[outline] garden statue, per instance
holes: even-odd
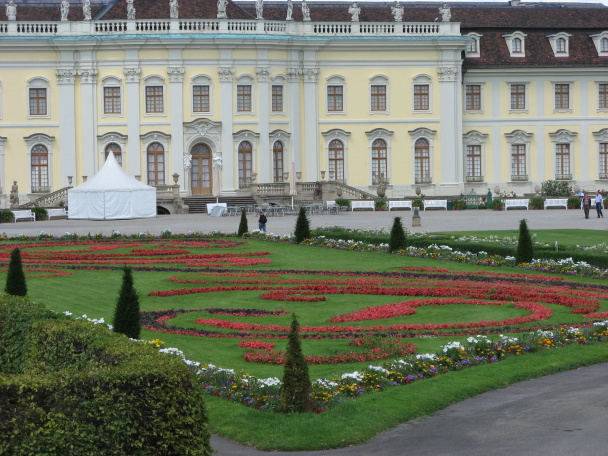
[[[175,19],[179,18],[179,9],[178,0],[170,0],[170,17],[171,19]]]
[[[404,9],[402,5],[401,5],[398,0],[395,5],[391,9],[395,22],[402,22],[403,18]]]
[[[448,5],[445,1],[439,9],[441,16],[443,22],[449,22],[451,19],[451,13],[449,5]]]
[[[219,167],[221,170],[222,166],[222,155],[218,153],[214,153],[212,157],[213,165]]]
[[[349,14],[351,14],[351,21],[354,22],[358,22],[359,20],[359,16],[361,9],[358,7],[356,2],[350,6],[348,10]]]
[[[192,155],[189,154],[184,156],[184,168],[185,170],[189,170],[191,167],[192,159]]]
[[[17,181],[14,181],[14,182],[11,189],[10,197],[10,203],[12,208],[18,207],[19,205],[19,195]]]
[[[135,20],[135,16],[136,12],[134,5],[134,0],[126,0],[127,2],[127,19],[130,20]]]
[[[218,0],[217,3],[217,18],[220,19],[226,19],[227,17],[226,9],[227,7],[227,0]]]
[[[255,8],[256,10],[256,19],[263,19],[263,0],[256,0]]]
[[[293,4],[292,0],[288,0],[287,3],[287,12],[286,19],[287,21],[291,21],[293,20],[292,16],[293,10]]]
[[[83,16],[85,21],[91,20],[91,11],[90,0],[83,0]]]
[[[384,173],[380,173],[378,177],[378,184],[377,193],[380,198],[384,198],[385,194],[386,194],[387,184],[386,180],[384,176]]]
[[[6,5],[6,15],[8,20],[11,21],[17,20],[16,19],[17,8],[13,0],[9,0],[11,1]]]
[[[309,6],[307,4],[305,0],[303,0],[302,3],[301,7],[302,9],[303,21],[311,21],[310,12]]]
[[[61,13],[61,21],[67,21],[69,12],[70,5],[69,1],[65,0],[62,0],[60,9]]]

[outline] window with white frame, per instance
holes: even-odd
[[[598,144],[599,148],[598,153],[599,151],[599,179],[608,179],[608,142],[603,142]]]
[[[561,129],[553,133],[548,133],[554,145],[555,169],[555,180],[572,180],[573,148],[575,137],[579,134],[565,129]]]
[[[345,102],[346,92],[346,86],[345,79],[341,76],[334,75],[326,79],[326,112],[329,114],[345,114],[346,110]]]
[[[271,88],[271,109],[272,113],[284,113],[284,85],[273,84]]]
[[[431,78],[427,75],[418,75],[413,78],[412,90],[413,104],[413,112],[423,112],[427,113],[431,111]]]
[[[164,115],[165,111],[165,89],[164,78],[157,76],[148,76],[145,80],[144,89],[145,115]]]
[[[510,53],[510,56],[514,58],[521,58],[526,56],[525,51],[525,39],[528,35],[518,31],[511,34],[503,35]]]
[[[571,35],[564,32],[553,35],[547,36],[552,48],[555,57],[569,57],[569,39]]]
[[[608,37],[603,37],[600,41],[600,51],[603,53],[608,53]]]
[[[603,110],[608,110],[608,82],[601,82],[603,83],[598,83],[598,109]]]
[[[554,109],[558,111],[571,111],[571,98],[570,94],[571,88],[571,83],[554,83]]]
[[[509,83],[510,89],[510,111],[523,111],[527,110],[527,84],[523,83]]]
[[[238,84],[237,87],[237,113],[251,113],[253,108],[252,107],[252,86],[249,84]]]
[[[380,74],[370,78],[369,87],[370,102],[369,107],[371,114],[388,113],[389,109],[388,101],[389,93],[388,77]]]
[[[49,99],[49,90],[48,81],[43,78],[34,78],[29,81],[28,88],[28,116],[37,118],[42,117],[46,118],[50,117],[48,97]]]
[[[345,182],[345,167],[344,162],[345,158],[344,149],[344,143],[337,139],[335,139],[329,142],[328,149],[329,173],[331,179],[332,175],[336,181],[341,182]]]
[[[160,185],[164,185],[165,181],[165,159],[164,155],[165,151],[163,145],[158,142],[150,143],[147,148],[147,171],[148,185],[153,186]]]
[[[212,79],[206,75],[197,75],[192,78],[191,83],[191,93],[192,97],[191,102],[192,115],[208,114],[212,114]]]
[[[109,76],[102,79],[102,88],[101,86],[103,101],[102,116],[107,117],[113,117],[122,116],[122,86],[120,77]]]
[[[33,193],[42,193],[50,191],[49,178],[49,155],[47,147],[41,144],[35,144],[31,150],[31,188]]]
[[[115,143],[109,143],[105,148],[104,153],[106,160],[109,154],[109,153],[113,153],[114,156],[119,165],[122,166],[122,150],[119,144]]]
[[[415,179],[415,184],[426,183],[431,183],[430,166],[430,146],[429,141],[425,138],[420,138],[416,140],[414,147],[415,149],[414,157]]]
[[[467,182],[479,182],[483,181],[483,178],[481,170],[481,164],[482,160],[481,151],[481,145],[468,145],[466,148],[466,178]]]
[[[465,87],[465,107],[466,111],[475,111],[479,112],[482,111],[482,84],[467,84]]]
[[[593,35],[589,35],[593,41],[597,53],[599,57],[608,57],[608,31],[604,31],[598,34]]]
[[[282,141],[275,141],[273,144],[273,156],[272,160],[273,172],[273,182],[284,182],[283,174],[284,176],[284,145]]]
[[[528,168],[528,155],[531,141],[533,137],[533,133],[528,133],[522,130],[514,130],[513,132],[504,134],[509,144],[510,150],[511,174],[511,181],[529,181]]]
[[[238,162],[239,184],[239,188],[246,188],[250,187],[251,181],[253,148],[252,144],[248,141],[241,141],[238,146]]]
[[[468,58],[475,58],[480,57],[480,39],[482,35],[475,33],[468,33],[466,36],[471,39],[467,44],[465,51],[465,56]]]
[[[372,184],[376,186],[379,182],[379,176],[383,175],[383,179],[387,180],[387,142],[383,139],[375,139],[372,144]]]

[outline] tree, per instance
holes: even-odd
[[[130,267],[125,266],[123,269],[123,275],[122,284],[115,309],[113,325],[114,332],[120,333],[124,334],[133,339],[139,339],[141,326],[140,319],[140,307],[138,294],[134,287],[132,272]]]
[[[516,264],[526,263],[530,263],[533,258],[533,243],[527,225],[526,219],[520,220],[519,235],[518,245],[516,251],[515,260]]]
[[[238,236],[241,237],[246,233],[250,230],[248,230],[248,225],[246,213],[246,209],[244,208],[243,208],[241,213],[241,217],[238,230]]]
[[[294,235],[295,239],[295,242],[299,244],[305,240],[310,238],[310,222],[306,214],[306,210],[304,207],[300,207],[298,217],[296,223]]]
[[[20,249],[17,247],[12,250],[7,276],[5,288],[5,292],[10,295],[19,296],[27,296],[27,288],[26,279],[23,270]]]
[[[279,412],[284,413],[294,412],[298,413],[310,411],[314,410],[315,402],[314,402],[312,386],[309,375],[308,366],[302,351],[299,335],[299,326],[296,315],[293,315],[288,341],[284,370],[283,381],[280,394]]]
[[[401,222],[401,217],[395,217],[393,225],[391,230],[389,244],[389,254],[399,250],[407,248],[407,238]]]

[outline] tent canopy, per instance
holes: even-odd
[[[109,153],[104,165],[98,173],[86,182],[68,191],[68,219],[77,219],[106,220],[145,218],[156,217],[156,189],[137,180],[125,172],[116,160],[113,153]]]

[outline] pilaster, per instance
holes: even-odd
[[[175,173],[180,174],[181,184],[184,191],[189,192],[190,183],[188,178],[189,170],[185,170],[183,160],[184,150],[183,111],[182,107],[183,93],[183,76],[185,71],[183,67],[179,66],[169,66],[167,71],[169,82],[169,116],[171,124],[171,151],[170,158],[171,165],[168,171],[168,177]]]
[[[270,170],[272,169],[271,156],[272,156],[269,141],[270,128],[269,101],[269,85],[270,67],[257,67],[256,71],[257,75],[257,88],[258,100],[257,104],[258,118],[259,143],[258,152],[258,182],[272,182]]]
[[[220,80],[220,96],[222,101],[220,111],[220,116],[222,125],[221,136],[221,149],[223,163],[222,170],[222,192],[226,189],[234,190],[236,188],[235,183],[235,177],[237,173],[235,166],[235,154],[232,135],[233,131],[233,109],[234,103],[233,76],[236,70],[232,67],[226,66],[220,66],[218,69]]]
[[[99,158],[97,153],[96,128],[97,100],[96,92],[98,70],[91,68],[78,70],[81,86],[81,136],[80,134],[81,143],[80,147],[82,160],[82,175],[94,176],[98,171]]]
[[[147,176],[141,166],[140,135],[140,76],[141,70],[136,67],[127,67],[122,69],[125,76],[125,111],[127,119],[127,129],[128,143],[127,160],[125,161],[123,156],[123,166],[128,173],[134,175],[142,175],[142,182],[147,182]]]
[[[60,101],[58,108],[59,114],[59,131],[60,161],[61,187],[68,186],[67,175],[78,176],[77,169],[76,138],[75,97],[75,82],[76,70],[72,69],[57,69],[56,73],[58,89],[58,98]],[[53,175],[49,171],[49,179]]]

